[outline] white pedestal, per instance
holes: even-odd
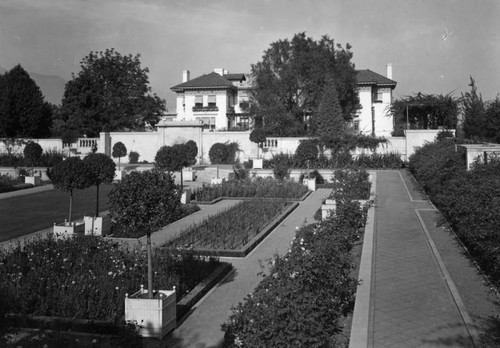
[[[214,185],[218,185],[222,184],[223,179],[221,178],[212,178],[211,180],[211,184]]]
[[[336,204],[335,200],[327,199],[321,208],[322,210],[322,220],[326,220],[327,219],[331,216],[336,214]]]
[[[74,221],[70,224],[66,222],[61,224],[55,224],[54,222],[53,231],[55,238],[64,238],[71,237],[76,234],[85,232],[84,231],[84,229],[85,225],[83,221]]]
[[[119,181],[123,179],[126,174],[126,172],[125,171],[121,171],[120,169],[120,171],[116,170],[115,173],[115,177],[114,179]]]
[[[86,235],[103,236],[109,234],[111,227],[111,219],[108,217],[100,217],[84,216],[84,222],[85,226],[84,233]]]
[[[305,179],[303,180],[303,184],[308,187],[309,190],[314,192],[315,190],[316,192],[316,179],[314,178],[312,179]]]
[[[31,184],[35,186],[41,186],[41,176],[25,176],[25,178],[24,179],[26,184]]]
[[[253,159],[253,169],[263,169],[263,159]]]
[[[168,333],[176,328],[176,294],[175,287],[171,290],[160,290],[155,294],[155,298],[151,299],[148,298],[148,291],[141,286],[141,290],[133,294],[129,298],[126,294],[125,303],[125,321],[138,324],[141,328],[139,334],[144,337],[154,337],[161,339]]]
[[[181,198],[181,204],[186,204],[190,203],[191,195],[191,189],[187,188],[184,188],[183,191]]]

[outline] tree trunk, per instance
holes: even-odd
[[[96,204],[95,217],[99,216],[99,185],[100,184],[96,185],[96,195],[97,199],[96,200]]]
[[[151,235],[149,232],[147,235],[147,249],[148,269],[148,294],[150,299],[154,298],[153,297],[153,279],[152,254],[151,239]]]
[[[180,172],[181,186],[181,190],[183,190],[183,168],[181,168]]]
[[[217,180],[219,177],[219,164],[217,164]]]
[[[120,171],[120,161],[121,157],[117,157],[119,158],[119,162],[118,171]]]
[[[68,191],[70,192],[70,196],[69,211],[69,216],[68,221],[69,219],[69,223],[71,226],[72,213],[71,215],[72,211],[72,206],[73,192],[72,190]]]

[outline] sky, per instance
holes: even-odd
[[[325,34],[344,47],[348,43],[352,45],[353,61],[357,69],[369,69],[385,76],[387,63],[392,63],[394,80],[398,83],[394,93],[395,99],[420,92],[427,94],[452,94],[457,97],[469,90],[470,75],[474,78],[477,88],[485,100],[494,99],[500,91],[500,1],[496,0],[268,0],[186,0],[179,1],[160,0],[0,0],[0,66],[9,70],[18,63],[27,71],[70,79],[72,73],[78,73],[81,59],[91,52],[113,48],[123,55],[141,55],[142,67],[149,67],[150,86],[166,101],[169,111],[175,111],[175,94],[169,89],[182,81],[182,70],[189,70],[192,78],[211,72],[215,68],[225,68],[231,73],[250,73],[251,65],[260,61],[265,50],[275,41],[292,38],[295,33],[303,32],[317,41]]]

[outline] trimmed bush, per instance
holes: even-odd
[[[137,164],[140,156],[138,152],[132,151],[130,151],[129,154],[128,159],[129,157],[129,163],[132,164]]]
[[[310,166],[314,164],[318,158],[318,154],[319,152],[316,140],[310,139],[300,141],[295,153],[295,160],[299,167],[305,167]]]
[[[31,166],[32,167],[37,166],[39,162],[43,151],[42,147],[37,143],[33,142],[30,141],[25,147],[23,151],[25,161],[26,161],[27,165]]]

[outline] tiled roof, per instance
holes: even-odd
[[[358,70],[357,73],[357,77],[358,85],[380,85],[391,86],[395,87],[397,83],[397,82],[394,81],[384,76],[374,72],[368,69],[364,70]]]
[[[245,74],[241,73],[234,73],[232,74],[227,74],[223,75],[223,77],[230,81],[242,81],[246,80]]]
[[[214,72],[207,74],[198,77],[186,82],[176,85],[170,89],[176,92],[181,92],[184,90],[189,89],[212,88],[234,88],[234,86],[228,79],[221,76],[217,73]]]

